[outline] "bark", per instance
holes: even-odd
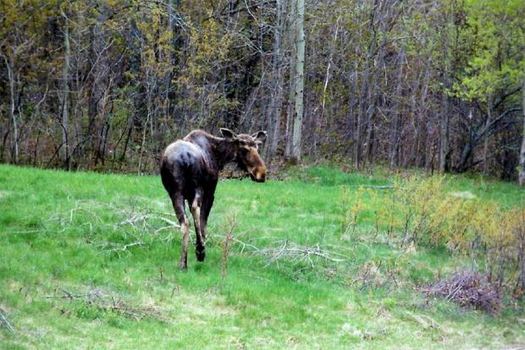
[[[305,47],[304,22],[304,0],[297,0],[296,32],[296,51],[295,74],[295,107],[292,142],[292,159],[298,162],[301,158],[302,148],[302,134],[303,114],[304,102],[303,98],[304,82],[304,69]]]
[[[289,1],[288,22],[289,34],[287,38],[289,44],[291,48],[289,54],[289,70],[288,89],[287,112],[287,116],[285,132],[285,159],[290,159],[292,152],[292,139],[294,115],[295,77],[295,62],[296,56],[295,54],[296,48],[294,44],[295,40],[296,22],[296,15],[297,11],[296,4],[296,0]]]
[[[16,80],[14,74],[14,66],[12,58],[7,58],[9,57],[3,55],[6,66],[8,74],[9,86],[10,107],[9,108],[9,116],[11,120],[13,130],[12,135],[13,140],[11,156],[13,163],[18,163],[19,157],[19,150],[18,125],[16,111],[16,93],[17,95]]]
[[[65,21],[64,32],[64,61],[62,75],[62,118],[61,122],[62,136],[61,158],[64,165],[67,170],[71,170],[70,147],[68,134],[69,126],[69,81],[70,59],[71,54],[70,49],[69,27],[67,15],[62,11],[62,15]]]
[[[282,105],[283,91],[282,87],[283,83],[282,52],[282,33],[284,24],[283,23],[283,0],[276,0],[276,23],[274,31],[273,58],[272,67],[274,79],[274,83],[272,87],[272,95],[269,112],[269,116],[271,137],[268,143],[268,151],[267,156],[270,160],[275,155],[279,143],[281,131],[281,119]]]

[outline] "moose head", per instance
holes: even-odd
[[[239,167],[248,173],[253,181],[264,182],[266,177],[266,167],[264,162],[260,156],[258,150],[259,146],[263,143],[266,138],[266,131],[259,131],[251,135],[247,134],[236,134],[232,131],[223,127],[220,130],[223,137],[231,143],[235,156],[235,160]]]

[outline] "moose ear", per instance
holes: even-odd
[[[264,142],[265,139],[266,141],[266,131],[260,130],[262,131],[258,131],[254,134],[252,134],[252,136],[255,140],[255,142]]]
[[[252,137],[256,140],[255,141],[263,142],[266,139],[267,135],[266,131],[259,131],[253,134],[252,133]]]
[[[232,131],[226,128],[220,128],[221,133],[224,138],[233,140],[237,138],[237,135]]]

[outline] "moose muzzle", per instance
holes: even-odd
[[[266,174],[266,169],[265,165],[261,165],[252,169],[249,173],[252,180],[258,182],[265,182]]]

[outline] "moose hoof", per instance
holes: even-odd
[[[205,257],[205,251],[203,250],[201,251],[196,251],[196,257],[199,262],[200,262],[204,261]]]

